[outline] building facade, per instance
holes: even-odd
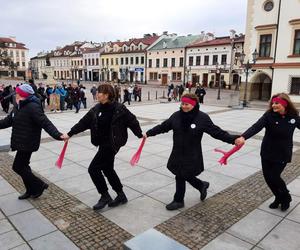
[[[166,85],[171,82],[177,84],[185,82],[186,67],[185,62],[185,47],[190,44],[196,41],[201,41],[204,39],[204,35],[199,35],[177,36],[177,34],[171,34],[169,35],[165,33],[163,38],[151,46],[147,50],[147,75],[148,83],[152,84],[161,85]]]
[[[261,100],[268,100],[274,94],[280,92],[285,92],[291,95],[292,100],[300,103],[300,10],[300,0],[294,0],[284,1],[282,0],[248,0],[247,19],[245,43],[245,48],[246,60],[252,60],[251,55],[257,48],[258,56],[257,61],[252,67],[253,70],[249,77],[249,82],[247,90],[248,98],[252,100],[258,99]],[[245,76],[243,80],[245,83]]]
[[[145,34],[143,38],[134,38],[127,41],[122,42],[118,41],[113,43],[110,43],[105,46],[105,51],[101,54],[102,76],[103,81],[115,81],[128,82],[145,83],[147,82],[146,73],[146,58],[147,54],[146,49],[158,40],[160,37],[155,34]]]
[[[0,55],[1,53],[0,62],[0,77],[14,77],[25,78],[27,77],[28,69],[28,61],[29,63],[28,54],[28,50],[23,43],[17,42],[15,37],[3,38],[5,37],[0,37]]]
[[[237,53],[242,53],[244,42],[244,35],[236,35],[234,34],[230,37],[207,37],[203,41],[195,43],[186,47],[186,60],[185,65],[187,66],[186,77],[186,81],[192,82],[193,84],[200,83],[205,87],[218,87],[220,83],[222,87],[230,88],[233,86],[238,88],[240,81],[239,75],[241,71],[240,63],[235,59]]]
[[[83,78],[86,81],[100,81],[101,63],[101,61],[100,56],[103,51],[104,53],[104,47],[99,46],[101,47],[91,48],[85,49],[83,52],[84,75]]]

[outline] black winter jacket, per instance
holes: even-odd
[[[222,141],[233,144],[235,139],[240,136],[231,135],[214,124],[213,123],[208,115],[198,110],[194,118],[191,122],[187,129],[183,129],[184,123],[181,121],[182,117],[181,111],[176,112],[168,119],[161,124],[147,131],[147,136],[154,136],[161,133],[165,133],[173,129],[173,146],[171,154],[168,161],[167,168],[175,175],[186,177],[196,176],[200,174],[204,169],[201,141],[204,132],[207,133],[213,137]]]
[[[114,106],[110,134],[111,132],[110,138],[112,147],[117,154],[120,148],[126,144],[128,136],[127,128],[130,128],[135,135],[140,138],[144,137],[138,121],[134,115],[122,104],[114,102],[113,104]],[[90,128],[91,134],[91,141],[93,145],[98,146],[100,141],[99,137],[98,124],[98,118],[101,107],[101,104],[99,103],[89,110],[89,112],[75,125],[71,129],[68,133],[70,137],[74,135],[84,131]]]
[[[44,113],[39,99],[35,96],[31,96],[24,100],[19,102],[19,107],[15,107],[9,115],[4,119],[0,121],[0,129],[8,128],[12,126],[11,145],[12,150],[33,152],[38,150],[40,145],[41,136],[41,132],[42,128],[51,136],[55,139],[60,140],[61,134],[47,117]]]
[[[300,129],[300,120],[299,116],[295,116],[285,115],[283,116],[278,113],[271,111],[267,111],[261,118],[246,131],[242,135],[246,140],[259,132],[265,127],[265,134],[261,146],[261,157],[267,160],[275,162],[282,162],[286,163],[291,161],[292,157],[293,141],[293,135],[295,128]]]

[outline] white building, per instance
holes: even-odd
[[[6,61],[2,61],[2,59],[1,58],[0,65],[0,76],[7,77],[18,77],[22,78],[27,77],[28,63],[29,62],[28,55],[28,50],[23,43],[17,42],[15,37],[3,38],[5,37],[0,37],[0,52],[3,56],[5,53],[6,57],[10,60]],[[10,65],[7,64],[9,63]]]
[[[252,99],[268,100],[272,94],[283,92],[289,93],[293,101],[300,102],[300,11],[300,0],[248,0],[247,21],[245,43],[245,53],[248,59],[252,60],[251,55],[254,50],[257,49],[259,56],[256,63],[252,68],[256,70],[249,77],[249,84],[247,90],[249,99],[254,100]]]
[[[242,52],[244,41],[244,35],[235,35],[234,33],[232,37],[219,37],[208,39],[207,38],[203,41],[197,42],[186,47],[186,61],[185,63],[187,67],[186,76],[186,81],[192,82],[193,84],[200,83],[205,87],[218,87],[220,82],[223,83],[223,87],[231,88],[232,83],[235,86],[239,84],[240,63],[236,59],[236,55]]]
[[[84,50],[82,54],[83,56],[84,71],[83,78],[86,81],[100,81],[100,73],[101,67],[100,62],[101,64],[100,57],[101,53],[104,51],[104,47],[98,47],[96,48],[88,48]]]

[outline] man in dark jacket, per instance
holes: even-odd
[[[203,86],[202,85],[198,85],[196,89],[195,93],[197,96],[199,100],[199,103],[202,104],[204,103],[204,97],[206,94],[206,92]]]
[[[173,148],[168,162],[167,167],[175,176],[176,182],[176,192],[173,201],[165,207],[168,210],[175,210],[184,207],[185,184],[187,180],[192,186],[200,191],[200,198],[202,201],[206,198],[209,185],[209,183],[196,178],[204,169],[201,140],[204,132],[219,140],[233,144],[238,136],[231,135],[214,124],[213,123],[208,115],[200,111],[199,110],[199,103],[197,96],[194,94],[184,94],[181,100],[182,102],[180,111],[175,112],[172,116],[161,124],[147,131],[145,137],[153,136],[173,130]]]
[[[97,210],[104,208],[108,204],[109,207],[114,207],[127,202],[127,197],[123,191],[123,187],[117,174],[114,169],[114,162],[115,156],[121,147],[126,144],[128,137],[127,129],[130,128],[137,137],[142,138],[143,136],[139,123],[136,118],[124,105],[117,102],[115,100],[116,95],[113,87],[108,84],[101,84],[98,88],[98,99],[99,103],[89,110],[89,112],[75,125],[71,129],[68,133],[64,135],[64,139],[67,140],[72,136],[88,129],[90,129],[91,135],[91,140],[92,144],[99,147],[98,151],[91,163],[88,170],[92,180],[96,187],[101,197],[97,204],[92,209]],[[103,175],[105,175],[109,183],[117,194],[117,197],[113,200],[108,192],[108,188]]]
[[[40,145],[41,133],[42,128],[55,139],[62,140],[62,135],[51,122],[44,113],[39,99],[34,94],[34,92],[31,86],[27,84],[23,84],[16,88],[16,99],[17,105],[7,117],[0,121],[0,129],[12,127],[11,148],[13,151],[17,151],[13,165],[13,170],[21,176],[26,189],[26,191],[23,195],[19,196],[19,199],[26,199],[30,197],[37,198],[42,195],[43,191],[48,188],[48,184],[47,184],[33,174],[29,165],[30,160],[32,153],[38,150]]]

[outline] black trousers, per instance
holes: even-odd
[[[17,151],[13,164],[13,169],[17,174],[21,176],[22,179],[26,189],[26,192],[30,194],[35,194],[39,193],[42,188],[44,184],[44,182],[33,174],[29,165],[32,152],[18,151]]]
[[[289,197],[290,197],[286,184],[282,178],[280,176],[284,169],[287,163],[283,162],[273,162],[262,158],[262,168],[264,177],[267,184],[276,198],[280,201],[283,201]]]
[[[183,202],[184,200],[185,193],[186,189],[186,181],[190,183],[195,189],[200,190],[201,187],[202,189],[203,183],[201,180],[194,176],[184,178],[180,176],[176,176],[175,178],[176,182],[176,191],[174,197],[174,201],[179,202]]]
[[[104,176],[104,174],[113,190],[118,193],[121,192],[123,187],[117,174],[114,169],[114,165],[115,153],[112,148],[108,146],[102,147],[100,146],[98,151],[97,153],[90,164],[88,171],[94,184],[96,187],[99,193],[102,194],[107,193],[108,189]]]

